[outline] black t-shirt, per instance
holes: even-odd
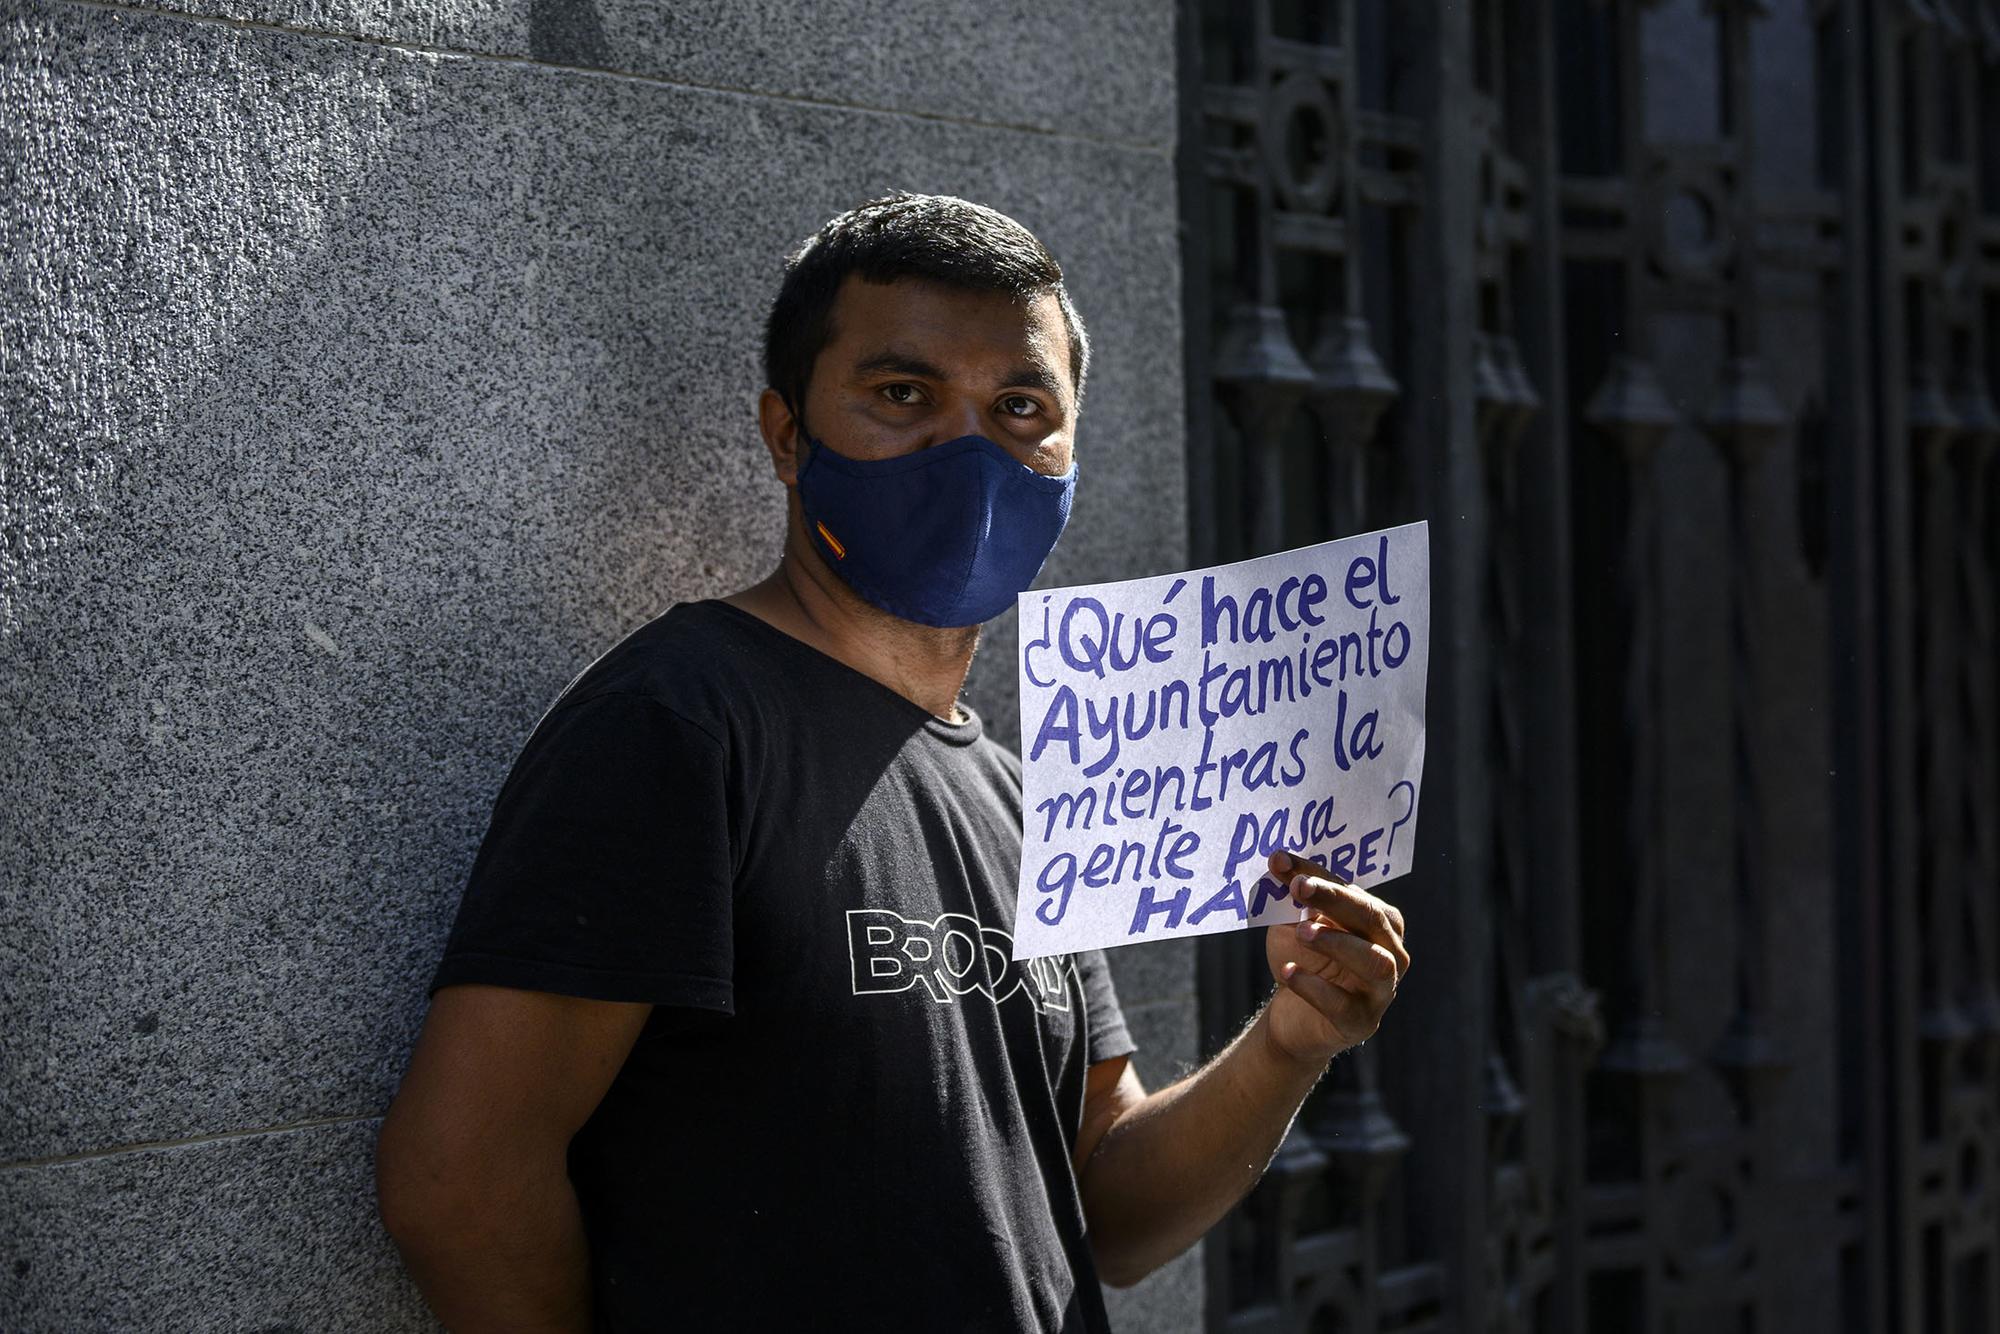
[[[1016,964],[1009,958],[1020,849],[1021,762],[969,720],[950,725],[883,685],[725,602],[676,604],[579,673],[539,722],[502,789],[431,988],[480,982],[656,1005],[631,1055],[570,1147],[569,1166],[589,1236],[600,1331],[804,1328],[1095,1332],[1108,1328],[1071,1166],[1089,1064],[1133,1051],[1101,951]]]

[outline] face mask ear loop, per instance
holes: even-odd
[[[811,460],[816,445],[805,424],[802,412],[792,409],[794,419],[802,446],[802,458],[796,471],[802,475]],[[787,399],[787,407],[792,408],[791,402]]]

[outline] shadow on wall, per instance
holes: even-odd
[[[775,256],[807,225],[783,210],[737,208],[719,174],[746,166],[683,92],[612,79],[571,79],[554,99],[542,74],[512,65],[64,6],[32,59],[83,88],[119,87],[112,130],[60,140],[33,172],[56,184],[21,205],[63,283],[30,289],[29,410],[18,423],[50,488],[26,495],[35,568],[19,577],[19,623],[1,645],[0,714],[33,721],[0,764],[10,794],[0,966],[25,1079],[0,1098],[0,1162],[221,1134],[217,1147],[110,1154],[3,1174],[0,1215],[41,1220],[8,1244],[0,1327],[202,1327],[223,1301],[242,1320],[412,1329],[409,1288],[376,1221],[363,1135],[348,1123],[387,1103],[422,1015],[422,991],[502,775],[535,719],[586,660],[669,602],[750,581],[776,557],[782,503],[750,417],[755,333]],[[721,209],[734,219],[723,255],[690,253]],[[852,169],[827,166],[802,194],[838,199]],[[57,493],[87,456],[108,481],[90,493]],[[230,1133],[331,1117],[344,1126],[255,1135]],[[279,1199],[319,1201],[277,1221]]]

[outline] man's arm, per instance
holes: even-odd
[[[509,987],[463,984],[438,989],[399,1092],[384,1119],[375,1152],[379,1214],[433,1312],[456,1334],[588,1334],[592,1321],[588,1248],[566,1162],[570,1139],[599,1103],[630,1051],[652,1008],[651,1004],[603,1002]]]
[[[1272,874],[1293,880],[1294,897],[1315,912],[1307,923],[1273,926],[1266,932],[1267,958],[1279,986],[1265,1006],[1224,1051],[1196,1073],[1149,1096],[1123,1056],[1091,1067],[1084,1119],[1076,1147],[1076,1169],[1095,1256],[1103,1279],[1114,1286],[1129,1286],[1194,1243],[1241,1199],[1262,1175],[1302,1102],[1333,1056],[1373,1035],[1409,963],[1401,911],[1365,892],[1326,878],[1323,868],[1280,852],[1271,858]]]

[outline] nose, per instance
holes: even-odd
[[[954,409],[941,414],[937,425],[938,433],[933,443],[940,443],[970,435],[990,435],[979,407],[970,400]]]

